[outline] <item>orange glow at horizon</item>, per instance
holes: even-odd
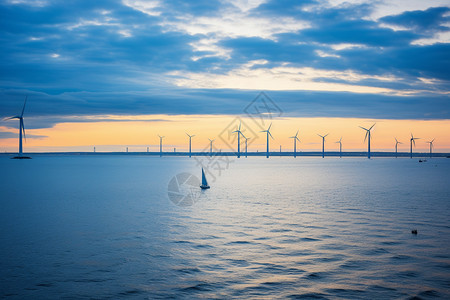
[[[196,135],[192,139],[192,151],[201,151],[209,148],[209,138],[214,139],[214,147],[226,151],[236,151],[237,147],[236,135],[230,133],[239,123],[236,116],[222,115],[153,115],[151,116],[121,116],[105,122],[90,122],[60,123],[51,128],[27,130],[27,135],[42,135],[46,138],[28,138],[24,145],[24,152],[79,151],[91,151],[95,145],[97,151],[124,151],[125,147],[129,147],[129,151],[146,151],[147,146],[151,152],[159,151],[159,139],[157,135],[165,136],[163,143],[163,151],[187,151],[189,139],[185,132]],[[369,127],[376,122],[372,132],[372,151],[394,151],[395,137],[404,144],[399,145],[399,152],[408,152],[411,131],[420,140],[416,140],[415,152],[428,152],[429,144],[425,142],[435,139],[433,152],[450,152],[450,120],[396,120],[345,118],[274,118],[271,133],[275,139],[270,139],[270,151],[279,151],[280,144],[283,151],[293,151],[293,140],[289,138],[299,130],[298,138],[302,141],[297,144],[297,151],[321,151],[321,139],[317,134],[329,134],[326,139],[325,151],[338,151],[339,146],[336,142],[342,137],[343,151],[366,151],[367,144],[364,140],[365,131],[357,126]],[[242,131],[249,139],[248,150],[264,152],[266,148],[266,135],[260,131],[267,128],[270,122],[266,120],[264,129],[259,122],[241,115]],[[0,139],[0,152],[17,152],[17,138]],[[17,130],[0,126],[0,131],[18,132]],[[241,151],[245,150],[244,141],[241,137]],[[121,118],[128,121],[120,121]]]

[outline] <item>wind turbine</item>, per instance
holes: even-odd
[[[299,131],[299,129],[296,134],[294,135],[296,136],[292,136],[288,138],[293,138],[294,140],[294,158],[296,158],[296,143],[297,141],[301,142],[300,141],[297,136]]]
[[[240,128],[241,130],[241,124],[240,122],[238,129],[232,132],[233,133],[237,133],[238,135],[238,137],[237,158],[240,158],[240,135],[242,135],[245,139],[245,137],[241,131]]]
[[[260,131],[262,132],[266,132],[267,138],[267,143],[266,158],[269,158],[269,134],[271,138],[274,139],[270,132],[270,129],[272,125],[272,123],[271,123],[267,130]]]
[[[421,139],[419,138],[414,138],[412,133],[411,132],[410,147],[410,158],[412,158],[413,154],[412,149],[413,151],[413,143],[415,147],[415,140],[417,139]]]
[[[162,157],[162,141],[165,136],[160,136],[158,133],[158,137],[160,138],[160,157]]]
[[[371,130],[375,125],[377,123],[375,123],[368,129],[367,129],[363,127],[359,126],[361,128],[364,130],[366,130],[366,133],[364,141],[368,138],[368,159],[370,159],[371,155],[370,143],[371,141]]]
[[[324,145],[326,136],[330,135],[329,134],[328,132],[327,134],[323,136],[318,134],[318,137],[319,135],[322,139],[322,158],[324,158]]]
[[[251,138],[246,138],[244,135],[245,141],[245,156],[247,159],[247,143],[248,139],[249,139]]]
[[[395,138],[396,144],[395,145],[395,149],[396,159],[398,155],[397,154],[398,144],[402,144],[402,142],[400,142]]]
[[[212,140],[208,138],[208,139],[210,142],[210,156],[212,156],[212,144],[215,139]]]
[[[186,133],[188,137],[189,135],[189,157],[191,157],[191,138],[195,136],[196,135],[190,135],[187,133]]]
[[[29,159],[31,158],[27,156],[23,156],[23,150],[22,133],[26,141],[26,136],[25,131],[23,117],[26,104],[27,100],[27,96],[26,96],[21,114],[20,116],[16,116],[8,118],[5,120],[18,119],[19,119],[19,151],[18,156],[12,157],[15,159]]]
[[[433,139],[433,140],[426,142],[430,144],[430,159],[432,157],[432,153],[433,143],[435,139]]]
[[[341,143],[342,139],[342,136],[339,141],[336,142],[337,144],[338,142],[340,146],[339,147],[340,158],[342,158],[342,141]]]

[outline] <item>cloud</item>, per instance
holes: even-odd
[[[282,90],[287,91],[291,90],[328,91],[351,92],[355,93],[396,94],[402,95],[412,93],[412,91],[407,92],[403,91],[358,84],[364,80],[371,79],[377,81],[388,81],[399,80],[393,76],[374,76],[363,74],[359,74],[351,70],[341,71],[324,70],[309,68],[299,68],[290,66],[287,64],[271,68],[262,68],[264,67],[252,68],[256,65],[267,64],[267,61],[262,60],[258,61],[253,61],[227,73],[214,75],[207,73],[185,73],[173,72],[169,74],[175,77],[175,84],[181,87],[215,89],[232,89],[255,90]]]
[[[447,14],[450,12],[450,8],[444,7],[438,7],[436,8],[430,8],[424,11],[410,11],[397,15],[393,15],[384,17],[380,19],[381,22],[400,26],[410,30],[419,31],[430,31],[432,32],[444,30],[449,30],[448,26],[443,25],[450,22],[450,18]]]
[[[20,134],[12,132],[6,131],[1,131],[0,129],[0,139],[18,139],[19,135]],[[26,139],[42,139],[47,137],[48,136],[40,135],[26,134]]]
[[[238,114],[258,90],[269,90],[282,100],[286,113],[314,116],[367,116],[393,118],[423,118],[426,111],[429,118],[447,118],[450,80],[449,7],[441,1],[341,1],[251,0],[147,1],[135,0],[113,1],[10,1],[0,2],[0,40],[2,44],[0,51],[0,116],[17,114],[26,93],[30,100],[26,113],[29,126],[48,126],[74,118],[90,116],[172,114]],[[297,106],[310,105],[299,111]]]

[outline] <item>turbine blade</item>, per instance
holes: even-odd
[[[324,138],[330,134],[328,132],[324,137]]]
[[[367,129],[363,127],[359,126],[361,128],[367,131],[369,129]]]
[[[27,97],[29,96],[26,96],[22,111],[21,116],[22,118],[24,113],[24,112],[27,100]]]
[[[299,138],[297,137],[295,137],[297,141],[301,142]]]
[[[16,119],[20,119],[22,117],[18,116],[13,116],[15,117],[4,118],[3,120],[7,121],[6,120]]]
[[[369,131],[367,130],[365,135],[364,142],[366,141]]]
[[[374,123],[369,129],[369,131],[374,127],[376,123]]]
[[[239,124],[238,130],[240,131],[241,127],[241,121]]]
[[[272,125],[272,122],[269,126],[269,128],[267,130],[269,131]]]
[[[297,136],[299,132],[299,131],[298,129],[296,134],[295,137],[297,137]]]
[[[415,147],[415,140],[413,138],[412,141]]]

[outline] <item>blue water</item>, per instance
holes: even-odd
[[[177,205],[169,198],[168,185],[173,177],[184,172],[201,178],[201,170],[195,158],[124,156],[36,156],[31,160],[17,161],[0,155],[0,298],[19,299],[93,298],[97,299],[216,298],[296,299],[301,298],[325,299],[434,298],[450,298],[450,159],[430,159],[424,164],[415,159],[313,158],[231,158],[228,165],[221,164],[221,171],[204,161],[212,189],[202,192],[184,187],[178,192],[191,200]],[[418,229],[418,235],[411,234],[412,229]]]

